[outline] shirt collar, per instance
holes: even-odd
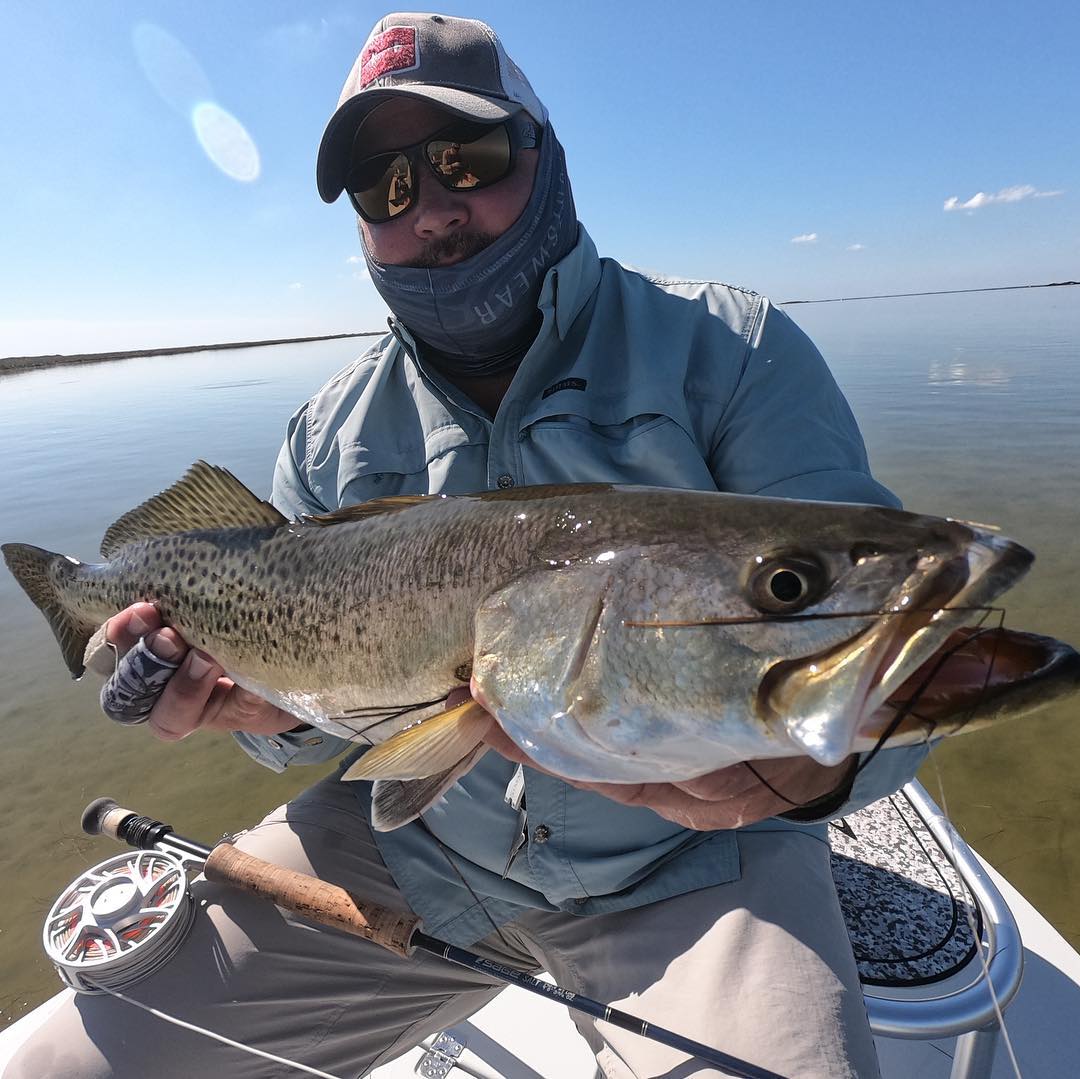
[[[547,272],[537,305],[542,310],[554,307],[556,328],[560,339],[565,339],[573,323],[592,295],[599,283],[601,275],[600,261],[595,245],[583,226],[579,225],[578,241],[568,254]]]

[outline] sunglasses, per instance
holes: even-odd
[[[513,117],[495,125],[459,120],[414,145],[369,156],[353,156],[348,169],[345,189],[355,210],[368,223],[384,223],[399,217],[414,206],[419,196],[419,176],[429,172],[439,184],[450,191],[473,191],[495,184],[510,174],[514,167],[518,150],[540,146],[541,128],[523,112]]]

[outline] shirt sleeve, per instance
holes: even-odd
[[[788,316],[765,300],[750,339],[737,387],[719,419],[708,464],[719,488],[729,492],[832,501],[863,502],[899,507],[899,500],[871,476],[864,443],[850,408],[818,350]]]
[[[787,315],[765,300],[751,339],[738,385],[721,418],[710,466],[719,489],[752,494],[816,500],[871,503],[900,508],[899,498],[872,477],[863,439],[851,409],[816,346]],[[836,819],[890,794],[912,778],[928,752],[925,745],[882,750],[875,755],[862,754],[849,793],[824,805],[821,816],[797,815],[800,822]]]
[[[243,750],[256,761],[276,772],[282,772],[288,766],[322,763],[353,747],[354,743],[325,733],[315,728],[308,728],[267,736],[241,731],[232,732],[234,738]],[[271,500],[275,507],[290,517],[327,512],[328,508],[322,505],[311,492],[305,478],[304,462],[306,458],[307,430],[307,404],[291,418],[275,467]]]
[[[327,507],[311,492],[306,475],[306,465],[308,457],[308,411],[311,403],[306,403],[290,419],[284,441],[275,464],[271,500],[274,506],[287,516],[296,517],[306,514],[319,514],[329,512],[335,507]]]

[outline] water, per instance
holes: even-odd
[[[1080,290],[1044,291],[790,308],[824,352],[861,422],[877,477],[901,495],[907,508],[997,524],[1038,553],[1035,569],[1008,597],[1008,624],[1080,643],[1080,372]],[[1,536],[92,559],[105,528],[139,499],[170,485],[198,457],[227,466],[260,495],[268,493],[272,465],[289,413],[363,346],[349,340],[53,368],[0,379],[0,428],[6,434],[0,488],[4,517]],[[71,878],[118,848],[81,835],[80,810],[92,798],[105,794],[206,841],[250,823],[312,781],[322,770],[277,776],[251,763],[228,739],[207,735],[169,746],[100,717],[92,679],[75,684],[67,678],[50,632],[6,572],[0,572],[0,717],[8,814],[0,823],[0,870],[6,883],[0,921],[0,1025],[54,993],[59,984],[40,951],[40,922],[54,899]],[[950,742],[938,749],[921,777],[971,843],[1007,874],[1073,943],[1080,945],[1080,785],[1073,762],[1080,757],[1080,732],[1075,706]]]

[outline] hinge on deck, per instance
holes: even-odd
[[[416,1065],[415,1072],[426,1079],[445,1079],[453,1069],[465,1046],[464,1044],[445,1031],[438,1034]]]

